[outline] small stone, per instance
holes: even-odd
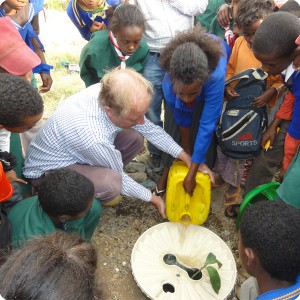
[[[154,181],[150,180],[146,180],[146,181],[141,183],[144,187],[152,189],[153,188],[157,185],[156,184]]]
[[[108,264],[106,262],[102,264],[105,266]]]
[[[147,175],[146,173],[138,172],[136,173],[130,173],[128,174],[131,178],[139,183],[145,182],[147,179]]]
[[[114,270],[118,273],[120,271],[119,268],[117,268]]]
[[[126,266],[127,263],[124,261],[122,262],[122,266]]]
[[[136,172],[145,173],[146,169],[146,165],[142,163],[135,162],[131,162],[125,167],[125,171],[129,173],[134,173]]]

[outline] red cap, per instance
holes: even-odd
[[[23,40],[20,34],[11,21],[9,17],[2,17],[0,20],[0,35],[1,39],[0,48],[0,67],[4,69],[9,73],[15,75],[22,75],[28,72],[41,63],[40,59],[35,52],[30,49]]]

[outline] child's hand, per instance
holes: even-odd
[[[252,105],[257,107],[261,107],[267,104],[272,98],[276,93],[277,92],[275,88],[270,88],[261,95],[260,96],[256,98],[256,100],[252,102]]]
[[[23,184],[27,184],[27,182],[25,180],[18,178],[16,172],[14,170],[10,170],[10,171],[5,172],[6,177],[8,178],[9,182],[18,182]]]
[[[190,173],[188,173],[185,178],[183,184],[184,189],[186,193],[188,193],[192,198],[194,190],[196,186],[196,182],[195,175],[194,175]]]
[[[94,21],[90,29],[91,34],[92,33],[98,31],[107,29],[106,28],[106,26],[104,22],[100,22]]]
[[[39,87],[39,92],[41,93],[45,93],[49,91],[50,91],[53,81],[50,74],[42,73],[40,73],[41,78],[43,83],[43,85]]]
[[[229,25],[232,18],[230,6],[228,4],[224,4],[220,6],[217,11],[217,17],[219,24],[223,27],[225,27]]]
[[[271,124],[266,130],[263,134],[262,137],[261,143],[261,147],[264,149],[266,144],[269,139],[270,141],[270,145],[268,149],[265,150],[272,149],[273,145],[277,132],[277,127]]]
[[[226,85],[228,86],[225,86],[225,96],[228,100],[232,100],[231,99],[236,97],[239,96],[230,85]]]

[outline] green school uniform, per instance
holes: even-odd
[[[82,50],[79,63],[80,67],[80,75],[82,79],[85,83],[87,88],[88,87],[93,84],[99,83],[100,79],[104,76],[106,71],[121,65],[121,60],[115,50],[114,46],[109,38],[109,33],[106,29],[93,33],[91,39]],[[146,64],[149,52],[149,48],[144,39],[142,39],[139,47],[136,51],[131,57],[126,60],[126,66],[135,69],[137,72],[142,73],[144,65]]]
[[[216,15],[217,14],[217,10],[222,4],[226,3],[225,0],[210,0],[207,5],[206,9],[202,15],[198,16],[195,17],[195,24],[199,23],[208,30],[209,30],[211,22]]]
[[[8,212],[8,217],[12,225],[12,239],[13,247],[19,247],[23,245],[25,241],[29,240],[36,236],[46,235],[50,234],[59,229],[55,226],[50,218],[43,210],[40,204],[37,196],[33,196],[18,203]],[[101,202],[95,199],[89,211],[81,218],[77,220],[65,222],[63,230],[68,233],[76,233],[85,239],[91,239],[91,238],[96,227],[99,222],[101,213]]]

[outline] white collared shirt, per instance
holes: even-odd
[[[291,63],[282,73],[284,76],[285,74],[285,82],[289,81],[288,80],[296,70],[293,65],[293,63]],[[300,1],[300,0],[297,0],[299,1]]]

